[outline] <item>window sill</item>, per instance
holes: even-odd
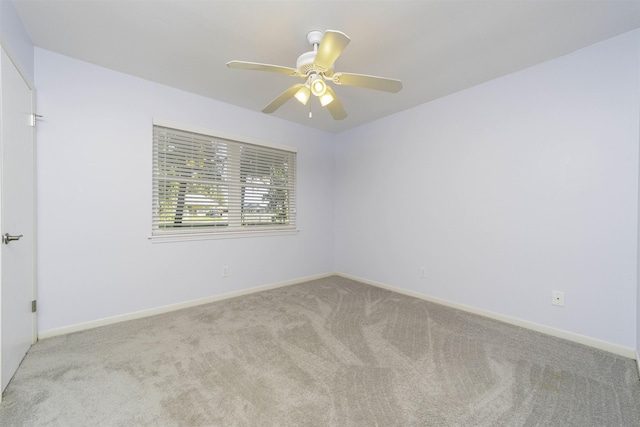
[[[194,233],[170,233],[158,235],[154,235],[147,237],[152,243],[165,243],[191,241],[227,239],[238,238],[257,237],[274,236],[293,235],[299,233],[298,229],[274,229],[270,230],[233,231],[202,232]]]

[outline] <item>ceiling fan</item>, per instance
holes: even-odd
[[[332,82],[337,85],[354,86],[396,93],[403,87],[400,80],[353,73],[334,72],[334,63],[351,40],[347,35],[339,31],[327,30],[326,32],[312,31],[307,34],[307,39],[314,49],[299,56],[295,68],[251,62],[239,61],[229,61],[226,66],[233,69],[239,69],[274,72],[302,78],[304,82],[292,86],[283,92],[261,111],[265,113],[273,113],[290,99],[294,97],[305,106],[308,102],[311,94],[319,98],[320,104],[328,109],[334,120],[341,120],[346,118],[347,114],[332,88],[325,82]],[[311,110],[308,115],[311,119]]]

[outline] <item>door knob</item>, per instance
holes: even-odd
[[[2,236],[2,240],[4,244],[9,244],[9,242],[19,240],[23,235],[12,236],[7,233],[6,233]]]

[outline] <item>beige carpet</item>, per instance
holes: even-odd
[[[618,356],[335,276],[158,316],[43,340],[32,348],[8,388],[0,408],[0,426],[443,426],[640,426],[640,384],[634,361]]]

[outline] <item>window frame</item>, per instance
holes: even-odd
[[[152,160],[152,202],[151,234],[149,238],[152,242],[169,242],[195,240],[204,240],[246,237],[290,235],[298,233],[296,217],[297,217],[296,197],[297,191],[297,148],[290,146],[224,132],[163,119],[153,118],[152,123]],[[289,224],[275,225],[243,225],[238,222],[238,216],[233,221],[231,215],[228,211],[228,224],[224,226],[216,226],[212,225],[199,227],[172,228],[164,229],[159,226],[159,212],[158,177],[155,163],[157,157],[154,130],[156,126],[223,140],[236,147],[230,151],[238,152],[243,144],[262,148],[273,149],[292,153],[295,161],[293,175],[293,201],[289,201]],[[235,176],[238,180],[234,186],[236,192],[243,186],[239,171]],[[236,200],[235,209],[242,212],[243,196]],[[227,209],[231,210],[231,203]]]

